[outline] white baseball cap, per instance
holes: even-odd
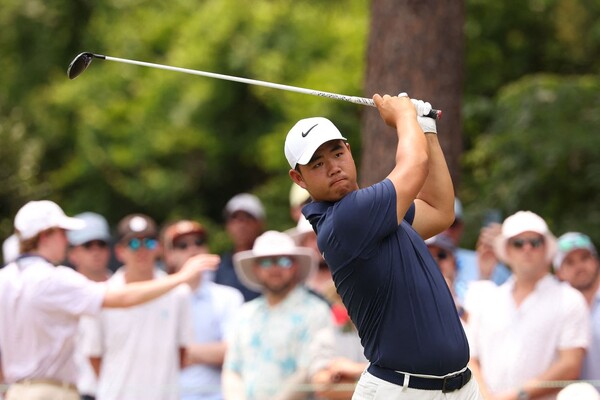
[[[554,269],[558,270],[561,266],[565,258],[573,251],[581,249],[589,251],[594,257],[597,257],[598,253],[590,237],[580,232],[567,232],[558,238],[558,250],[554,258],[553,263]]]
[[[35,236],[41,232],[51,228],[61,228],[67,230],[75,230],[85,228],[85,221],[77,218],[68,217],[61,208],[54,202],[47,200],[41,200],[39,201],[31,201],[26,204],[17,212],[14,222],[14,226],[18,233],[21,239],[29,239]]]
[[[518,212],[506,218],[503,223],[501,229],[501,234],[494,240],[494,249],[499,259],[504,262],[507,262],[507,253],[506,248],[508,240],[524,232],[534,232],[544,236],[546,248],[546,260],[551,261],[555,254],[557,249],[557,241],[554,235],[552,234],[543,218],[536,214],[530,211],[518,211]]]
[[[294,169],[297,164],[306,165],[310,160],[317,149],[324,143],[333,140],[346,140],[334,124],[329,120],[323,117],[313,117],[300,120],[294,125],[288,133],[285,142],[284,149],[285,155],[291,168]]]
[[[224,210],[225,218],[229,218],[233,214],[238,211],[242,211],[249,214],[258,220],[265,220],[265,211],[261,201],[258,197],[252,194],[246,193],[240,193],[231,198],[227,203]]]
[[[79,230],[75,230],[67,232],[67,235],[70,245],[74,246],[78,246],[93,240],[101,240],[109,244],[111,237],[108,223],[104,217],[99,214],[91,212],[85,212],[74,216],[76,218],[83,220],[85,223],[85,227]]]

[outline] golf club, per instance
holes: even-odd
[[[195,70],[145,62],[113,57],[87,52],[83,52],[76,56],[69,66],[67,72],[69,79],[74,79],[84,72],[91,63],[94,58],[160,69],[173,71],[219,79],[233,81],[248,84],[301,93],[344,101],[368,106],[375,107],[373,100],[367,98],[343,95],[334,93],[315,90],[251,79],[237,77],[233,76]],[[441,119],[442,114],[441,110],[432,109],[426,117],[437,119]]]

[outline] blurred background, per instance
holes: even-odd
[[[210,228],[213,251],[219,251],[228,245],[222,226],[222,211],[227,199],[240,192],[257,194],[267,207],[268,228],[283,230],[291,227],[288,198],[290,183],[282,147],[287,131],[298,119],[310,116],[328,116],[350,140],[363,186],[383,178],[392,167],[395,135],[380,123],[376,109],[323,98],[166,71],[96,60],[84,74],[71,82],[65,72],[73,57],[84,51],[357,96],[406,91],[413,97],[426,99],[446,113],[437,127],[466,216],[465,247],[472,246],[490,208],[505,216],[524,208],[542,215],[557,235],[569,230],[587,231],[598,244],[600,231],[600,0],[458,0],[454,1],[340,0],[319,1],[263,0],[146,1],[140,0],[0,0],[0,238],[10,236],[15,213],[26,201],[45,198],[58,202],[69,215],[89,210],[103,214],[112,225],[128,213],[143,212],[161,222],[180,217],[198,219]]]

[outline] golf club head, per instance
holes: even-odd
[[[70,64],[67,70],[67,74],[70,80],[74,79],[78,76],[85,71],[92,61],[96,56],[95,54],[88,52],[83,52],[76,56]]]

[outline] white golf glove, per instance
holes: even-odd
[[[436,121],[434,118],[424,117],[426,115],[431,111],[432,107],[429,102],[425,102],[421,100],[411,99],[416,109],[417,113],[417,118],[418,122],[424,133],[433,133],[437,134]]]

